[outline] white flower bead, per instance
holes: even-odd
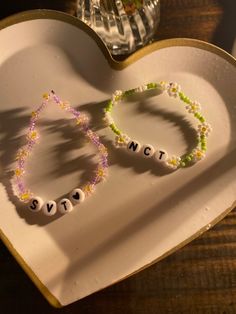
[[[209,126],[211,125],[207,123],[203,123],[199,125],[198,126],[198,133],[200,136],[203,135],[207,137],[208,137],[210,133],[212,130],[211,126]]]
[[[195,148],[192,152],[193,157],[193,161],[196,162],[201,160],[205,158],[205,152],[198,148]]]
[[[181,158],[176,156],[173,156],[169,158],[166,161],[166,166],[169,168],[174,170],[178,168],[180,164]]]
[[[163,163],[167,160],[168,156],[168,154],[166,150],[160,149],[155,153],[155,160],[159,163]]]
[[[127,150],[133,153],[137,153],[141,150],[141,146],[140,143],[134,140],[133,140],[129,141],[129,142],[127,146]]]
[[[187,109],[189,113],[195,113],[201,111],[201,107],[200,103],[199,103],[195,101],[193,102],[192,102],[186,106],[186,110]]]
[[[116,90],[114,93],[115,96],[122,96],[123,92],[120,90]]]
[[[58,205],[58,210],[61,214],[65,214],[71,212],[73,210],[73,206],[70,200],[66,198],[63,198],[63,199],[59,201],[57,207]]]
[[[130,140],[130,138],[125,134],[120,134],[122,135],[117,135],[115,139],[115,145],[117,148],[126,146]]]
[[[134,90],[139,93],[143,92],[147,90],[147,86],[145,85],[141,86],[139,86],[139,87]]]
[[[77,204],[81,203],[83,202],[85,198],[85,194],[84,193],[81,189],[77,188],[75,189],[70,193],[69,197],[72,202],[72,203]]]
[[[120,100],[123,93],[121,90],[117,90],[113,93],[112,97],[112,101],[114,106],[117,105],[117,101],[119,101]]]
[[[181,88],[179,84],[175,83],[169,83],[169,86],[167,87],[167,91],[170,97],[174,97],[176,98],[181,90]]]
[[[170,84],[164,81],[161,81],[158,85],[159,89],[162,91],[166,91],[168,89],[169,85]]]
[[[105,112],[104,121],[108,126],[114,123],[114,121],[112,117],[110,112]]]
[[[44,204],[42,208],[42,212],[47,216],[53,216],[57,211],[57,205],[55,201],[51,200],[50,200],[45,203]]]
[[[149,158],[153,156],[155,152],[155,150],[153,146],[148,144],[145,145],[144,144],[141,150],[142,156],[145,158]]]
[[[43,200],[39,197],[35,196],[37,197],[32,198],[29,202],[28,207],[31,211],[36,212],[40,211],[43,205]]]

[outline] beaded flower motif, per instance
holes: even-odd
[[[176,169],[180,166],[181,158],[174,155],[174,156],[171,157],[166,160],[166,164],[168,168],[175,170]]]
[[[192,102],[186,106],[186,110],[187,109],[189,113],[196,113],[200,111],[201,111],[201,107],[200,103],[199,103],[195,101],[193,102]]]
[[[119,134],[121,135],[117,135],[115,138],[115,146],[118,147],[123,147],[127,145],[130,140],[130,138],[125,134]]]
[[[175,83],[170,83],[168,87],[167,88],[167,92],[170,97],[174,97],[176,98],[179,94],[179,93],[181,90],[181,88],[179,84]]]
[[[201,136],[205,135],[207,138],[212,130],[212,126],[211,128],[210,124],[206,123],[201,123],[203,124],[198,125],[198,134]]]
[[[108,126],[114,123],[114,121],[112,117],[110,112],[106,111],[103,119],[106,125]]]
[[[198,148],[195,148],[192,152],[193,157],[193,161],[196,162],[201,160],[205,158],[205,152]]]

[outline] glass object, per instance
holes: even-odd
[[[78,5],[77,16],[97,32],[97,34],[101,37],[108,47],[112,54],[116,55],[121,54],[127,54],[132,52],[151,41],[156,31],[160,17],[160,0],[90,0],[78,0],[77,5]]]

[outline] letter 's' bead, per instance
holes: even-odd
[[[137,153],[141,150],[141,146],[140,143],[134,140],[132,140],[128,142],[127,147],[128,151],[132,152],[133,153]]]
[[[163,163],[167,160],[168,156],[168,154],[165,150],[161,149],[159,150],[157,150],[155,154],[155,160],[159,163]]]
[[[147,145],[143,145],[141,152],[143,157],[145,158],[149,158],[153,156],[155,152],[154,147],[152,145],[146,144]]]
[[[29,202],[28,207],[32,212],[36,212],[40,211],[43,205],[43,201],[40,197],[36,196],[37,197],[33,197]]]
[[[42,208],[43,213],[47,216],[52,216],[56,213],[57,209],[57,205],[55,201],[51,200],[50,200],[46,202],[45,202]]]
[[[70,193],[69,197],[72,203],[76,204],[81,203],[83,202],[85,198],[85,194],[84,193],[81,189],[77,188],[75,189]]]
[[[73,206],[70,200],[66,198],[63,198],[63,199],[59,201],[57,205],[58,205],[58,210],[61,214],[65,214],[71,212],[73,210]]]

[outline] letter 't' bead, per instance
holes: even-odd
[[[141,150],[141,146],[140,143],[134,140],[132,140],[128,142],[127,147],[128,151],[132,152],[133,153],[137,153]]]
[[[37,197],[33,197],[29,202],[28,207],[32,212],[36,212],[40,211],[43,205],[43,201],[40,197],[36,196]]]
[[[64,198],[58,202],[58,210],[61,214],[65,214],[71,212],[73,210],[73,206],[70,200],[66,198]]]
[[[52,216],[56,213],[57,209],[57,205],[55,201],[51,200],[50,200],[46,202],[45,202],[42,208],[43,213],[47,216]]]
[[[85,198],[85,194],[84,193],[81,189],[77,188],[75,189],[70,193],[69,197],[72,202],[72,203],[77,204],[81,203],[83,202]]]
[[[143,145],[141,152],[143,157],[145,158],[149,158],[153,156],[155,152],[155,151],[152,145],[146,144],[147,145]]]
[[[165,150],[159,149],[161,150],[157,150],[155,154],[155,158],[158,163],[163,163],[167,160],[168,156],[168,154]]]

